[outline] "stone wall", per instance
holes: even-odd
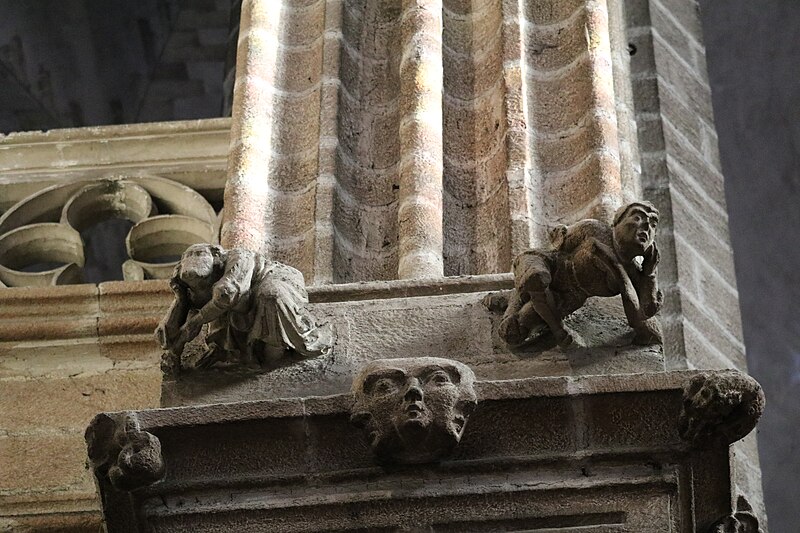
[[[627,8],[632,71],[642,165],[643,194],[655,203],[664,215],[659,236],[661,248],[670,248],[660,270],[661,283],[665,290],[666,305],[661,318],[666,327],[665,348],[668,365],[702,368],[747,368],[729,230],[724,185],[705,57],[705,50],[698,3],[694,0],[628,0]],[[760,516],[766,516],[761,491],[761,478],[755,434],[737,444],[733,470],[740,491],[748,495]],[[682,353],[686,359],[669,358]]]

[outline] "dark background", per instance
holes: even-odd
[[[800,492],[797,487],[800,476],[800,291],[800,2],[796,0],[701,0],[709,73],[720,145],[745,342],[750,373],[763,384],[767,397],[767,408],[758,428],[763,482],[770,530],[777,533],[800,532]]]
[[[800,408],[800,207],[800,0],[701,0],[708,64],[721,151],[749,370],[767,390],[768,408],[759,427],[759,444],[770,529],[778,533],[798,531],[797,482],[800,477]],[[63,127],[218,117],[224,113],[224,74],[230,70],[231,0],[0,0],[0,132]]]

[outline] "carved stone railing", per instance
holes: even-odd
[[[86,260],[81,232],[102,221],[118,218],[135,223],[124,240],[128,258],[122,266],[124,280],[160,279],[168,277],[176,264],[175,259],[192,243],[218,241],[218,216],[206,199],[191,188],[163,177],[144,175],[113,175],[91,180],[79,180],[46,188],[18,202],[0,217],[0,283],[9,286],[42,286],[78,283],[83,280],[82,269]],[[44,270],[31,273],[31,265],[46,265]]]

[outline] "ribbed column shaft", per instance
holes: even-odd
[[[278,49],[277,35],[281,22],[282,2],[275,0],[244,0],[242,4],[236,64],[236,79],[234,87],[230,148],[227,179],[224,196],[225,213],[221,230],[221,244],[229,248],[238,247],[260,252],[264,250],[268,229],[267,214],[269,165],[272,148],[272,99]]]
[[[401,149],[398,220],[399,246],[398,278],[402,279],[436,277],[443,276],[443,241],[442,204],[443,167],[442,110],[443,71],[442,64],[442,0],[402,0],[403,11],[401,23],[402,56],[400,65],[401,97],[400,145]]]

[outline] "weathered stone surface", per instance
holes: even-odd
[[[101,484],[107,481],[116,489],[126,491],[138,489],[159,481],[163,476],[166,469],[161,452],[161,444],[157,437],[140,429],[140,423],[135,413],[122,413],[114,415],[99,414],[87,428],[85,436],[90,464],[95,476]]]
[[[570,226],[559,226],[551,232],[551,246],[533,249],[523,253],[514,260],[515,289],[509,298],[500,327],[500,335],[512,346],[520,346],[534,339],[547,329],[553,334],[560,346],[567,347],[575,341],[573,334],[565,327],[563,320],[581,307],[589,296],[614,296],[620,293],[628,322],[635,332],[634,343],[644,345],[659,343],[662,339],[657,324],[652,318],[660,309],[664,297],[657,285],[657,268],[660,258],[655,238],[659,215],[658,211],[650,202],[632,204],[620,209],[614,219],[613,226],[598,220],[588,219]]]
[[[707,531],[720,517],[730,514],[729,446],[721,443],[702,450],[689,450],[679,438],[676,420],[681,407],[681,388],[696,372],[663,372],[615,377],[543,378],[478,383],[480,401],[452,458],[438,463],[375,468],[370,450],[347,420],[353,399],[351,395],[153,410],[138,413],[142,429],[160,438],[169,468],[163,481],[137,492],[136,498],[120,499],[118,491],[108,484],[102,485],[107,523],[122,532],[151,527],[166,531],[217,531],[221,529],[301,531],[410,528],[435,528],[447,531],[468,531],[477,529],[608,528],[640,532],[662,532],[666,523],[678,531]],[[586,435],[586,428],[608,427],[601,440]]]
[[[161,347],[166,351],[162,363],[165,373],[179,375],[185,368],[209,368],[218,364],[269,367],[281,364],[290,356],[305,358],[321,356],[329,353],[333,341],[330,328],[327,324],[317,322],[306,306],[308,298],[302,273],[284,264],[267,260],[259,253],[237,248],[229,250],[208,243],[189,246],[182,256],[169,283],[176,298],[155,332]],[[207,333],[204,337],[205,350],[197,360],[183,357],[186,345],[198,340],[204,327]]]
[[[431,357],[383,359],[370,362],[359,373],[353,383],[352,391],[356,399],[351,412],[351,422],[365,430],[372,449],[378,460],[385,463],[414,464],[438,461],[446,458],[460,441],[469,417],[477,402],[473,386],[474,374],[466,365],[447,359]]]
[[[702,373],[693,377],[684,390],[683,407],[679,421],[680,437],[696,446],[705,446],[715,443],[731,444],[749,434],[757,423],[765,407],[765,397],[762,389],[756,380],[736,370]]]

